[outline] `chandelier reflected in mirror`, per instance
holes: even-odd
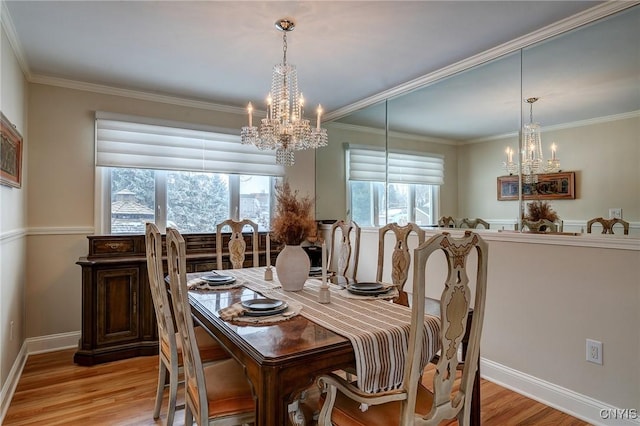
[[[322,108],[318,104],[316,126],[312,127],[310,121],[304,118],[304,99],[298,88],[296,65],[287,64],[287,33],[292,31],[296,27],[292,19],[283,18],[275,22],[276,28],[283,32],[283,62],[274,66],[272,78],[271,91],[267,98],[267,116],[261,120],[260,127],[253,126],[253,107],[250,102],[248,106],[249,124],[241,129],[241,143],[254,145],[258,148],[264,150],[268,149],[276,150],[276,163],[288,166],[295,164],[294,152],[298,150],[313,149],[326,146],[328,141],[326,129],[320,127]]]
[[[551,158],[545,162],[543,154],[541,136],[541,126],[533,121],[533,104],[540,99],[533,97],[525,100],[530,106],[530,122],[524,125],[522,131],[521,171],[523,183],[536,183],[538,180],[538,175],[544,173],[554,173],[560,171],[560,163],[556,156],[556,147],[555,143],[551,145]],[[518,169],[517,163],[513,162],[513,155],[514,151],[508,146],[505,152],[508,160],[502,163],[503,167],[507,173],[512,174],[517,173]]]

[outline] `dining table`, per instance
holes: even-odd
[[[265,267],[217,271],[235,278],[236,285],[223,287],[193,287],[189,294],[191,310],[195,321],[217,339],[242,366],[251,385],[256,402],[256,425],[282,426],[287,424],[304,425],[306,420],[301,408],[305,393],[313,384],[318,375],[338,370],[357,371],[358,386],[367,392],[393,389],[401,385],[403,363],[402,342],[409,331],[411,308],[392,303],[385,297],[360,297],[346,294],[344,288],[329,284],[330,303],[319,303],[319,292],[327,288],[318,277],[309,277],[301,291],[289,292],[281,289],[274,269],[273,280],[265,280]],[[258,299],[277,300],[290,304],[289,311],[278,318],[263,317],[231,318],[224,314]],[[428,362],[439,349],[439,318],[425,315],[425,347],[423,351],[423,361]],[[187,274],[188,283],[197,282],[206,272]],[[374,329],[376,337],[370,334],[361,335],[362,330]],[[389,375],[380,380],[380,365]],[[478,416],[472,424],[479,424],[479,409]]]

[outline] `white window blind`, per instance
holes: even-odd
[[[239,135],[222,133],[190,124],[171,122],[103,112],[96,112],[95,166],[138,168],[162,170],[203,171],[227,174],[244,174],[270,176],[284,176],[284,167],[276,164],[274,150],[259,150],[254,146],[241,144]]]
[[[380,148],[347,144],[346,147],[348,151],[347,155],[349,175],[349,180],[382,182],[415,184],[440,185],[444,184],[444,161],[443,156],[437,154],[389,150],[387,156],[384,149]],[[388,160],[388,181],[385,175],[385,165]]]

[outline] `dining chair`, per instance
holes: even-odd
[[[414,223],[408,223],[407,225],[401,226],[396,223],[391,223],[379,228],[377,269],[376,280],[382,283],[383,279],[385,260],[385,236],[390,231],[394,233],[395,237],[395,241],[393,251],[391,257],[391,279],[392,283],[398,290],[399,296],[392,301],[409,307],[408,295],[404,290],[404,286],[408,278],[411,262],[411,256],[409,250],[408,239],[409,235],[413,232],[418,236],[418,245],[422,244],[425,240],[425,231]]]
[[[255,422],[255,404],[250,385],[244,373],[244,368],[236,360],[231,358],[204,366],[197,345],[189,301],[186,273],[186,251],[184,239],[175,228],[167,228],[166,241],[170,287],[176,322],[182,344],[185,381],[185,425],[192,425],[194,417],[197,425],[239,425]]]
[[[331,241],[328,270],[333,274],[332,280],[337,283],[342,280],[355,280],[357,275],[361,229],[356,222],[340,220],[333,223],[331,229]],[[336,234],[338,230],[341,232],[339,238]]]
[[[442,216],[438,221],[438,227],[452,228],[456,228],[457,226],[457,220],[450,216]]]
[[[490,224],[484,220],[480,218],[471,219],[467,218],[464,218],[460,221],[459,226],[461,228],[469,228],[474,229],[481,225],[486,229],[490,229]]]
[[[470,403],[479,353],[479,345],[482,330],[486,293],[488,245],[477,233],[467,230],[462,238],[454,238],[446,232],[433,236],[414,250],[414,272],[411,321],[403,381],[399,388],[379,393],[364,393],[353,384],[335,374],[321,375],[319,381],[326,393],[318,424],[322,426],[351,426],[358,425],[367,426],[414,425],[438,425],[442,420],[457,418],[459,425],[468,425],[471,412]],[[449,273],[446,278],[440,300],[441,316],[439,336],[441,355],[436,366],[431,389],[420,382],[424,366],[420,364],[423,347],[425,306],[424,302],[428,259],[433,253],[444,253]],[[471,329],[467,359],[460,375],[454,374],[458,366],[458,351],[467,327]],[[467,261],[473,250],[477,255],[474,301],[469,284]],[[467,325],[469,308],[473,302],[474,313],[472,321]],[[458,379],[458,387],[453,386]]]
[[[524,219],[522,220],[521,229],[526,228],[534,232],[558,232],[558,224],[546,219],[540,219],[536,221],[532,221]]]
[[[629,224],[627,221],[617,218],[607,219],[600,217],[589,220],[587,223],[587,233],[591,233],[593,224],[598,222],[602,227],[602,234],[614,234],[613,228],[617,223],[622,224],[624,236],[629,234]]]
[[[157,323],[159,346],[159,370],[156,397],[153,416],[154,420],[159,418],[162,403],[167,371],[169,375],[169,392],[167,418],[167,424],[172,425],[175,413],[180,370],[182,363],[182,345],[174,326],[174,320],[167,292],[167,287],[164,279],[162,261],[162,238],[156,225],[147,221],[145,228],[145,237],[147,268],[151,292]],[[223,347],[202,328],[197,326],[195,333],[198,349],[204,362],[211,362],[229,358],[228,354]]]
[[[232,219],[229,219],[217,224],[216,229],[216,248],[217,270],[223,269],[222,255],[223,243],[222,230],[227,225],[231,230],[231,232],[228,244],[229,259],[233,269],[242,269],[244,264],[246,249],[246,243],[243,236],[243,230],[245,226],[250,226],[252,234],[252,245],[253,267],[259,267],[258,242],[258,225],[254,222],[248,219],[244,219],[240,221],[236,221]]]

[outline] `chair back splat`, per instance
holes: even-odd
[[[411,256],[409,251],[408,238],[410,233],[413,232],[418,236],[418,245],[422,244],[425,239],[425,231],[414,223],[409,223],[405,226],[401,226],[396,223],[390,223],[379,229],[379,240],[377,270],[376,280],[381,283],[383,278],[385,259],[385,236],[389,231],[393,232],[396,238],[391,259],[391,272],[392,284],[398,289],[399,297],[393,301],[406,306],[409,306],[407,293],[404,290],[404,286],[408,278],[411,262]]]
[[[253,267],[259,267],[258,242],[258,225],[254,222],[248,219],[237,221],[229,219],[217,224],[216,229],[216,248],[217,270],[223,269],[222,256],[223,241],[222,234],[222,229],[226,226],[230,226],[231,232],[228,247],[229,259],[233,269],[242,269],[245,260],[246,246],[243,235],[243,230],[245,226],[250,226],[252,231],[253,261]]]
[[[470,422],[472,393],[479,355],[479,346],[485,307],[488,246],[478,233],[467,230],[463,237],[455,238],[446,232],[433,236],[414,250],[414,265],[411,324],[402,384],[400,389],[378,393],[366,393],[348,381],[336,374],[323,375],[318,379],[327,391],[319,418],[319,426],[375,426],[410,425],[435,426],[444,420],[457,418],[458,424],[467,426]],[[432,281],[427,282],[427,262],[433,253],[443,253],[446,260],[448,272],[440,298],[440,328],[439,332],[440,354],[434,374],[432,390],[422,384],[422,354],[425,337],[425,286],[433,285]],[[477,255],[475,271],[475,296],[471,290],[468,272],[468,260],[474,251]],[[458,352],[468,327],[471,328],[465,363],[458,361]],[[473,307],[473,315],[468,323],[470,307]],[[459,380],[457,390],[453,383]]]
[[[357,272],[359,255],[360,238],[361,230],[357,223],[352,221],[347,222],[340,220],[332,224],[331,231],[331,244],[329,256],[329,263],[328,270],[334,273],[337,278],[344,277],[350,280],[355,280],[357,276]],[[340,229],[341,235],[339,241],[336,233]]]

